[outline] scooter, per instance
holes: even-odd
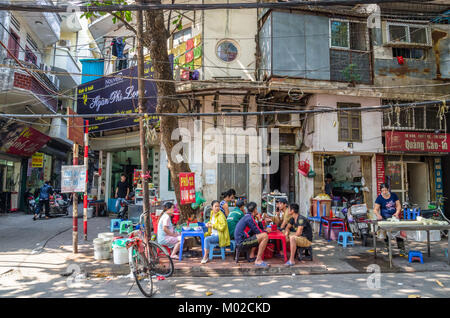
[[[132,199],[128,200],[122,200],[120,204],[118,216],[118,218],[123,219],[128,219],[128,205],[131,204],[134,196],[134,192],[130,192],[128,196],[128,197]]]
[[[54,193],[54,195],[50,196],[50,202],[49,200],[50,206],[50,215],[53,216],[67,216],[69,213],[69,201],[60,193]]]

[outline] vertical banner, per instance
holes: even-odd
[[[377,195],[379,195],[381,193],[380,188],[381,184],[385,182],[385,173],[384,156],[382,155],[377,154],[376,157],[376,171],[377,191]]]
[[[42,153],[38,153],[38,152],[33,154],[31,159],[32,161],[32,168],[43,168],[44,166],[44,154]]]
[[[195,173],[190,172],[192,173],[179,173],[180,188],[181,200],[180,204],[182,205],[184,204],[195,203]]]
[[[436,197],[436,201],[439,201],[443,196],[443,182],[442,177],[443,179],[442,172],[442,165],[441,158],[435,158],[435,179]]]

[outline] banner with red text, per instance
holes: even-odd
[[[195,195],[195,173],[179,173],[180,188],[181,200],[180,204],[184,204],[195,203],[196,196]]]

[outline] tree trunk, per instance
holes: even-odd
[[[167,46],[167,32],[165,28],[163,10],[157,11],[145,11],[145,18],[144,43],[150,43],[149,51],[154,71],[154,79],[173,80],[173,72],[169,62]],[[177,203],[181,202],[180,192],[179,175],[180,172],[190,172],[189,165],[185,162],[177,163],[173,161],[171,155],[173,147],[180,141],[171,139],[171,135],[173,131],[179,128],[177,117],[160,117],[160,140],[166,151],[168,159],[172,183],[174,187]],[[176,113],[179,105],[178,101],[174,99],[158,98],[157,109],[157,113]],[[175,83],[172,81],[158,81],[156,84],[158,97],[167,96],[175,96],[176,92]],[[189,217],[194,216],[194,212],[189,204],[183,205],[178,204],[181,213],[179,221],[184,222]],[[152,3],[162,3],[159,1],[152,1]],[[143,0],[143,4],[149,1]]]

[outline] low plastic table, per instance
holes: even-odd
[[[280,231],[276,231],[268,233],[268,236],[269,240],[281,240],[283,248],[284,257],[284,261],[287,262],[286,242],[286,238],[284,234]],[[263,253],[262,259],[264,259],[264,255]]]
[[[179,261],[183,260],[182,259],[182,254],[184,242],[184,239],[187,237],[200,237],[201,241],[202,252],[202,256],[204,256],[205,252],[204,251],[204,234],[203,230],[201,231],[195,231],[191,230],[185,231],[184,229],[181,233],[181,240],[179,256]]]
[[[321,217],[321,222],[320,226],[319,235],[320,236],[322,225],[323,223],[327,223],[328,229],[328,241],[331,241],[330,236],[332,224],[343,224],[344,230],[345,231],[347,231],[344,219],[340,218],[332,217],[323,216],[325,217]]]

